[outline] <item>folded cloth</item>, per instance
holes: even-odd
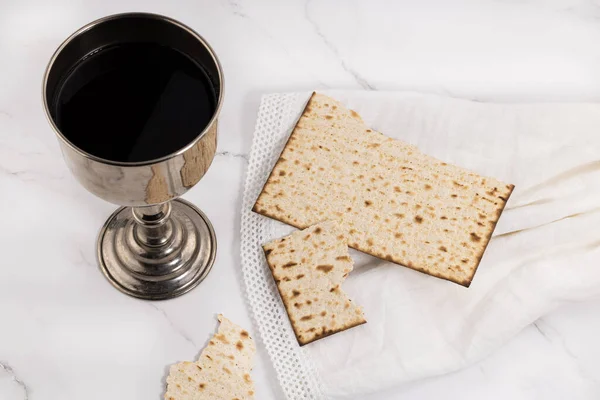
[[[414,144],[423,152],[448,162],[515,184],[516,188],[498,224],[471,286],[467,288],[353,251],[355,268],[344,284],[344,291],[364,308],[367,324],[299,348],[260,247],[264,243],[293,231],[291,227],[251,212],[254,202],[311,93],[272,94],[264,97],[261,103],[251,151],[242,209],[242,262],[248,298],[262,338],[275,366],[279,380],[288,399],[351,399],[411,381],[457,370],[478,361],[505,343],[526,326],[563,303],[600,297],[600,104],[490,104],[415,93],[324,91],[359,113],[367,124],[386,135]]]

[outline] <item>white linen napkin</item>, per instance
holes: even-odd
[[[364,307],[367,324],[318,341],[302,348],[298,346],[260,247],[263,243],[292,232],[293,228],[251,212],[251,208],[311,93],[274,94],[265,96],[261,103],[250,157],[242,211],[242,260],[248,298],[262,338],[271,357],[287,399],[360,399],[361,395],[389,388],[403,383],[460,369],[481,359],[506,342],[526,326],[564,302],[588,299],[600,295],[600,104],[490,104],[415,93],[393,92],[323,91],[358,112],[367,124],[386,135],[417,145],[421,151],[451,163],[515,184],[516,188],[499,222],[470,288],[462,287],[352,250],[355,268],[344,284],[344,289],[356,303]]]

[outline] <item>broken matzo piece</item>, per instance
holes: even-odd
[[[363,311],[353,303],[340,286],[354,266],[348,252],[347,242],[337,222],[327,221],[295,233],[284,238],[273,241],[263,246],[267,261],[276,283],[298,341],[301,346],[316,340],[365,323]]]
[[[201,400],[228,399],[249,400],[254,399],[254,385],[250,375],[256,350],[254,342],[249,333],[219,314],[220,325],[217,334],[213,337],[196,362],[182,362],[171,366],[169,375],[167,379],[167,389],[164,400]]]
[[[326,219],[336,219],[347,237],[350,247],[431,275],[469,287],[498,220],[514,186],[446,163],[421,153],[416,147],[385,136],[365,125],[359,115],[332,98],[314,93],[310,99],[252,210],[302,229]]]

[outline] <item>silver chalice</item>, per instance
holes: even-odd
[[[43,83],[43,102],[46,115],[59,141],[63,156],[71,172],[87,190],[105,200],[120,206],[109,218],[101,230],[97,242],[97,258],[102,271],[111,284],[124,293],[139,298],[153,300],[168,299],[184,294],[199,284],[209,273],[216,255],[216,238],[212,225],[204,213],[190,203],[178,198],[200,181],[214,158],[217,145],[217,121],[223,100],[223,75],[221,66],[213,50],[201,36],[180,22],[160,15],[141,13],[125,13],[106,17],[87,24],[68,37],[53,54],[45,73]],[[216,94],[216,106],[214,114],[204,129],[199,131],[194,139],[176,151],[158,158],[132,162],[115,161],[99,157],[76,146],[59,128],[51,105],[64,78],[82,58],[107,45],[136,42],[155,43],[173,48],[191,58],[205,69]]]

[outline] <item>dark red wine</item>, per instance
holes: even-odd
[[[112,46],[93,52],[80,61],[62,81],[53,105],[53,117],[59,129],[68,140],[83,151],[104,159],[123,162],[136,162],[152,160],[170,154],[184,147],[202,132],[214,114],[217,102],[215,90],[203,68],[186,55],[169,47],[148,43],[135,43]]]

